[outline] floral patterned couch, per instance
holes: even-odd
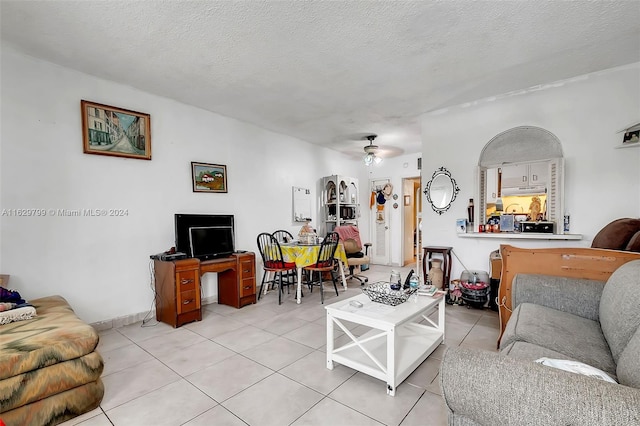
[[[0,325],[0,419],[7,425],[54,425],[99,407],[104,390],[100,377],[103,370],[103,359],[95,349],[98,343],[98,335],[94,328],[80,320],[62,296],[52,296],[29,301],[36,308],[37,316],[32,319]]]

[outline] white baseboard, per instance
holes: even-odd
[[[89,324],[98,332],[121,327],[143,321],[145,319],[155,319],[156,315],[155,308],[150,311],[142,312],[97,322]],[[217,303],[217,295],[201,299],[201,304],[202,306],[210,304]]]

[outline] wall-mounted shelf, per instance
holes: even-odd
[[[620,144],[615,146],[616,149],[631,148],[636,147],[640,147],[640,142],[636,142],[634,143]]]
[[[582,234],[560,234],[538,233],[504,233],[464,233],[458,234],[458,237],[465,238],[503,239],[544,240],[582,240]]]

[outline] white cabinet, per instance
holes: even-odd
[[[535,163],[529,163],[529,178],[530,186],[546,186],[548,179],[549,172],[548,169],[549,165],[548,162],[539,162]]]
[[[521,164],[517,165],[504,166],[501,168],[502,172],[502,188],[516,188],[528,185],[527,184],[528,178],[528,164]]]
[[[513,188],[545,187],[548,180],[548,162],[536,162],[534,163],[528,163],[511,165],[502,167],[502,189]]]
[[[357,225],[357,221],[360,215],[358,189],[358,179],[344,176],[332,175],[323,178],[323,219],[325,227],[325,232],[331,232],[337,226],[349,224]]]
[[[498,197],[497,172],[497,168],[486,169],[486,189],[485,193],[486,195],[486,202],[495,204]]]

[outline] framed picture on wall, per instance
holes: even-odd
[[[105,105],[84,100],[81,100],[82,127],[83,137],[83,153],[151,160],[151,144],[150,115],[121,108]]]
[[[623,144],[632,144],[640,142],[640,130],[636,130],[632,131],[626,131],[623,137]]]
[[[223,193],[227,193],[227,170],[225,165],[193,162],[191,163],[192,171],[192,182],[193,192]]]

